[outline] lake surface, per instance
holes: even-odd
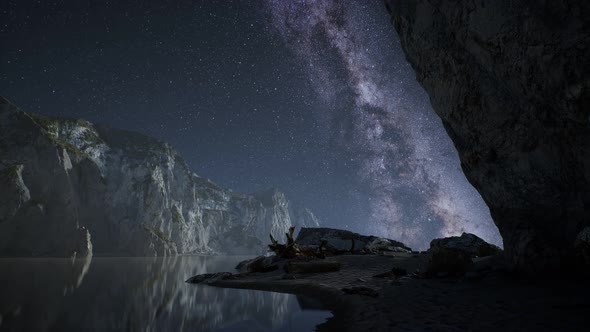
[[[0,259],[0,331],[76,331],[83,330],[154,331],[313,331],[315,326],[333,315],[311,300],[287,294],[249,290],[223,289],[202,285],[185,284],[185,279],[197,274],[234,270],[236,263],[249,257],[176,256],[161,258],[96,258],[73,261],[69,259],[51,258]]]

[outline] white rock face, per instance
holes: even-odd
[[[290,209],[291,213],[291,220],[293,220],[293,226],[295,226],[297,232],[303,228],[316,228],[320,227],[320,222],[318,218],[314,215],[312,211],[307,208],[298,207],[294,207]]]
[[[0,180],[7,189],[0,192],[0,255],[44,255],[63,256],[100,254],[107,255],[161,256],[182,253],[264,253],[269,233],[280,238],[292,224],[299,226],[318,226],[317,218],[307,209],[292,211],[284,194],[275,190],[253,195],[246,195],[223,189],[207,179],[192,173],[178,153],[167,144],[140,134],[95,125],[83,120],[60,119],[25,113],[4,99],[0,99]]]

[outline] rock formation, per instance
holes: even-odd
[[[441,272],[458,274],[460,275],[472,269],[473,265],[473,259],[492,256],[501,254],[502,250],[496,246],[487,242],[473,234],[468,233],[464,233],[460,236],[456,236],[431,240],[430,247],[427,252],[430,256],[426,271],[429,274]]]
[[[305,246],[322,246],[322,250],[326,253],[330,254],[353,253],[374,254],[384,252],[411,252],[411,249],[404,244],[394,240],[372,236],[363,235],[345,230],[326,228],[307,228],[303,227],[300,231],[295,241],[298,245]]]
[[[563,267],[569,263],[577,234],[590,223],[590,20],[590,3],[585,1],[479,0],[475,1],[385,0],[408,60],[416,72],[417,79],[428,92],[432,105],[458,150],[462,167],[468,179],[480,193],[487,204],[504,240],[504,247],[511,264],[527,271]]]
[[[487,242],[473,234],[467,233],[461,233],[463,235],[444,238],[435,239],[431,241],[430,245],[429,252],[433,252],[442,249],[453,249],[466,252],[471,257],[482,257],[500,254],[502,250],[496,246]]]
[[[246,195],[221,188],[209,180],[191,172],[179,154],[167,144],[141,134],[95,125],[83,120],[61,119],[23,112],[0,97],[0,247],[0,256],[87,256],[93,254],[110,255],[157,256],[181,253],[258,253],[264,251],[269,233],[279,236],[293,224],[318,227],[317,220],[310,211],[303,209],[292,209],[284,194],[275,190],[253,195]]]

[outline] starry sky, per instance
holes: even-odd
[[[432,238],[471,232],[499,245],[501,241],[484,202],[463,176],[456,152],[404,56],[382,1],[274,0],[247,1],[179,0],[169,1],[7,0],[0,10],[0,93],[25,111],[77,118],[143,133],[168,142],[180,152],[194,172],[234,191],[253,192],[275,187],[285,192],[293,203],[309,207],[326,225],[394,238],[422,250]]]

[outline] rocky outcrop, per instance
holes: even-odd
[[[416,72],[417,79],[429,94],[433,108],[440,117],[459,153],[462,167],[468,179],[480,193],[490,208],[492,216],[502,235],[507,256],[514,266],[527,270],[559,268],[568,263],[576,236],[584,227],[590,225],[590,21],[590,2],[572,0],[554,1],[512,1],[480,0],[476,1],[424,0],[409,1],[385,0],[408,60]]]
[[[0,99],[0,227],[0,256],[85,256],[94,253],[104,255],[160,256],[181,253],[264,253],[269,232],[279,237],[293,224],[315,226],[317,220],[310,211],[306,213],[294,212],[284,194],[276,190],[253,195],[242,194],[221,188],[211,181],[191,172],[179,154],[167,144],[139,134],[92,124],[83,120],[61,119],[23,112],[4,99]]]
[[[279,268],[277,262],[281,259],[277,256],[273,255],[274,256],[259,256],[252,259],[243,261],[238,264],[235,269],[241,272],[266,272],[273,271]]]
[[[502,250],[496,246],[487,242],[473,234],[463,233],[460,237],[456,236],[431,240],[429,251],[426,252],[431,256],[426,269],[427,273],[455,273],[462,274],[472,269],[473,265],[473,258],[486,257],[501,254]]]
[[[443,249],[450,249],[459,250],[467,253],[472,258],[489,256],[499,254],[503,251],[500,248],[492,244],[490,244],[473,234],[467,233],[463,233],[461,236],[457,237],[458,236],[436,239],[432,240],[430,244],[430,249],[427,251],[431,252]]]
[[[412,250],[402,243],[394,240],[372,236],[367,236],[345,230],[326,228],[307,228],[303,227],[300,231],[295,241],[299,246],[321,246],[323,252],[332,254],[349,253],[369,253],[392,252],[409,252]]]

